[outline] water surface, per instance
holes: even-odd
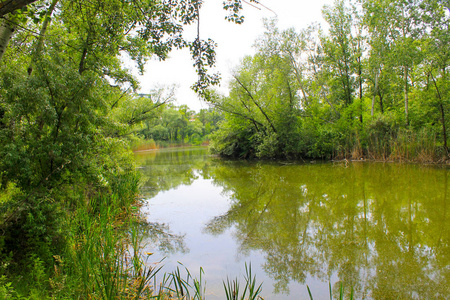
[[[240,277],[242,283],[246,263],[250,264],[258,282],[263,282],[263,299],[309,299],[306,286],[309,286],[315,299],[329,299],[328,286],[330,282],[336,298],[341,282],[349,294],[352,287],[356,299],[449,299],[450,291],[450,234],[448,176],[449,168],[387,163],[320,163],[239,161],[225,160],[210,156],[205,148],[187,148],[135,153],[144,178],[142,191],[148,200],[144,208],[150,225],[145,242],[148,246],[143,250],[156,253],[150,257],[156,262],[164,257],[164,271],[173,271],[180,262],[196,275],[200,267],[204,268],[207,294],[206,299],[224,299],[222,279]]]

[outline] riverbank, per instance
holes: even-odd
[[[210,146],[212,153],[229,158],[250,159],[296,159],[304,161],[315,160],[353,160],[388,161],[427,164],[450,164],[450,154],[447,148],[438,142],[435,135],[427,135],[425,130],[417,132],[401,130],[390,136],[367,135],[363,132],[356,134],[343,132],[334,134],[341,138],[333,137],[326,139],[322,135],[312,139],[302,139],[301,135],[295,137],[289,146],[285,145],[276,135],[269,148],[260,141],[249,136],[232,138],[228,135],[224,137],[219,134],[213,136]],[[349,135],[345,139],[340,136]],[[357,136],[366,136],[364,139]]]

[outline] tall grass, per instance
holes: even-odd
[[[160,148],[153,139],[148,140],[140,139],[136,139],[131,142],[131,149],[134,151],[141,151],[158,149]]]
[[[158,287],[151,299],[185,299],[200,300],[205,299],[205,292],[206,294],[205,285],[203,282],[203,276],[204,272],[202,268],[200,268],[199,278],[198,279],[193,276],[192,275],[187,268],[185,268],[181,263],[179,264],[183,267],[183,271],[181,271],[179,266],[174,272],[162,274],[164,275],[159,285],[155,280],[154,287]]]
[[[243,289],[241,294],[239,279],[230,280],[228,277],[223,283],[224,288],[226,295],[226,300],[243,300],[247,299],[249,300],[264,299],[260,296],[259,296],[262,290],[262,283],[256,287],[256,276],[252,276],[251,264],[249,265],[245,264],[245,268],[246,274],[244,278],[245,282]]]
[[[418,131],[404,130],[400,130],[397,136],[397,139],[391,141],[391,149],[390,158],[393,160],[418,161],[422,163],[430,163],[437,160],[439,155],[439,148],[437,144],[436,133],[429,128],[424,128]]]
[[[134,217],[133,212],[137,214],[137,207],[133,206],[134,196],[130,191],[136,191],[137,187],[136,178],[129,177],[127,178],[120,178],[111,184],[114,192],[110,194],[103,194],[94,197],[78,208],[70,225],[74,234],[69,238],[68,247],[64,259],[63,272],[68,276],[65,290],[61,290],[58,296],[74,298],[107,299],[137,299],[143,295],[149,293],[149,284],[157,269],[147,267],[143,258],[138,251],[140,240],[136,224],[138,220]]]
[[[434,128],[430,127],[425,127],[418,129],[405,128],[401,127],[394,121],[387,118],[379,118],[370,124],[367,131],[366,153],[369,159],[414,162],[425,163],[440,162],[448,159],[447,154],[438,135],[438,131]]]

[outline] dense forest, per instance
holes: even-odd
[[[323,9],[323,14],[328,30],[324,30],[317,23],[300,30],[295,29],[279,30],[275,20],[266,21],[264,35],[255,42],[256,54],[244,58],[235,71],[228,97],[212,96],[210,102],[225,113],[226,120],[213,138],[212,149],[222,155],[240,157],[329,158],[363,158],[389,160],[415,160],[423,162],[444,161],[448,159],[448,135],[450,104],[449,64],[450,60],[450,7],[447,1],[403,1],[362,0],[354,2],[336,1],[334,5]]]
[[[139,251],[139,232],[145,230],[145,223],[139,216],[139,180],[130,146],[136,139],[199,144],[210,139],[213,152],[237,157],[332,158],[369,158],[444,161],[448,159],[447,131],[449,109],[449,3],[437,0],[363,0],[353,3],[338,0],[323,11],[330,30],[323,30],[317,24],[302,30],[279,30],[274,20],[266,21],[266,32],[256,43],[257,54],[245,58],[237,68],[227,97],[218,95],[210,87],[219,82],[219,75],[210,71],[216,61],[213,40],[185,39],[183,27],[197,23],[202,0],[22,0],[0,2],[0,298],[47,299],[94,299],[137,298],[155,293],[149,284],[155,271],[147,268]],[[172,105],[172,88],[155,88],[147,95],[137,96],[139,84],[131,71],[123,67],[123,60],[132,61],[141,73],[149,58],[166,59],[171,50],[182,48],[190,50],[198,79],[191,87],[210,104],[212,108],[195,114],[186,107]],[[236,23],[243,23],[241,0],[223,2],[225,18]]]

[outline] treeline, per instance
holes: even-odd
[[[265,21],[266,32],[255,43],[256,55],[245,57],[235,72],[228,97],[212,96],[210,102],[224,112],[226,120],[213,138],[212,150],[222,155],[240,157],[360,158],[400,160],[441,161],[448,159],[448,136],[450,101],[449,65],[450,59],[450,7],[447,2],[434,0],[363,0],[355,2],[337,0],[334,5],[323,9],[323,15],[328,24],[327,32],[315,24],[299,31],[293,29],[279,30],[274,20]]]
[[[140,149],[145,149],[149,147],[163,147],[173,145],[200,145],[209,142],[211,134],[217,130],[219,122],[223,119],[222,113],[214,108],[202,109],[197,113],[185,105],[178,106],[168,103],[155,110],[152,116],[139,124],[134,131],[134,135],[139,140],[132,142],[133,148]]]

